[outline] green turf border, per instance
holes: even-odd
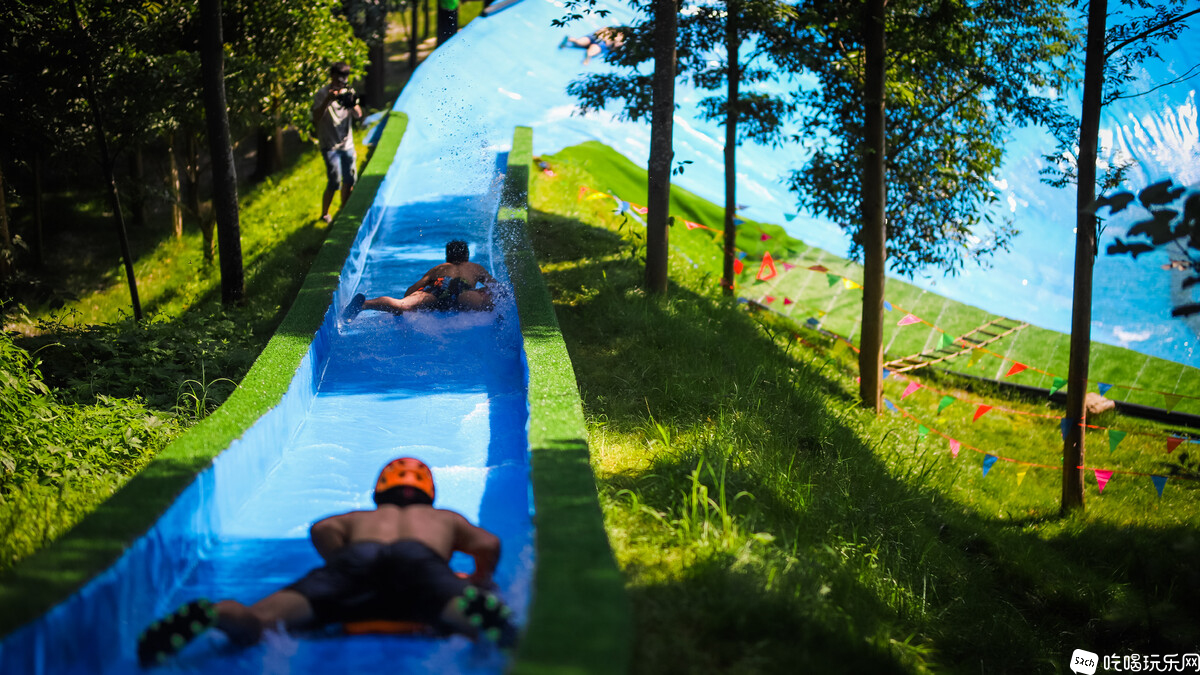
[[[623,579],[608,541],[591,466],[586,427],[574,371],[528,235],[528,190],[532,160],[532,129],[517,126],[509,156],[497,227],[517,304],[529,376],[528,387],[531,478],[535,507],[536,568],[528,624],[511,670],[515,673],[625,673],[631,656],[632,629],[631,614]]]
[[[37,552],[7,572],[0,581],[0,638],[48,611],[116,561],[130,544],[147,532],[198,474],[211,465],[215,458],[282,399],[322,323],[338,283],[342,267],[398,149],[409,120],[404,113],[390,112],[383,132],[347,204],[339,211],[288,313],[234,393],[216,412],[169,444],[145,469],[53,545]]]

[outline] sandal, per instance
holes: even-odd
[[[153,623],[139,636],[137,650],[139,663],[144,667],[164,663],[168,657],[176,653],[205,631],[216,626],[217,620],[217,612],[213,603],[205,599],[199,599],[182,606],[173,613]]]

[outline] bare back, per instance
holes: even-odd
[[[426,277],[432,279],[440,277],[463,279],[472,284],[485,283],[491,281],[492,277],[482,265],[467,261],[459,263],[442,263],[427,271]]]

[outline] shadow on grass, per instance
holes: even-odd
[[[1084,518],[1060,520],[1051,508],[1018,522],[999,520],[962,505],[930,483],[880,459],[890,418],[873,419],[856,408],[853,397],[816,356],[790,357],[729,301],[673,284],[666,299],[648,298],[640,291],[642,268],[614,233],[534,210],[530,228],[542,263],[559,263],[546,275],[593,430],[643,448],[613,471],[597,470],[610,528],[634,603],[638,640],[634,663],[643,672],[795,672],[798,663],[822,671],[863,672],[933,668],[1018,672],[1062,669],[1074,647],[1119,654],[1187,652],[1200,640],[1200,623],[1187,613],[1200,599],[1200,574],[1191,563],[1198,550],[1195,530],[1185,527],[1117,526]],[[725,508],[711,506],[722,491],[728,498]]]

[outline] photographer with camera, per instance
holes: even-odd
[[[356,154],[351,130],[353,121],[362,117],[358,95],[349,85],[350,68],[346,63],[338,62],[330,67],[330,83],[317,91],[312,110],[312,117],[327,171],[327,186],[323,196],[321,217],[326,223],[331,221],[329,210],[335,192],[341,191],[341,204],[346,204],[356,180]]]

